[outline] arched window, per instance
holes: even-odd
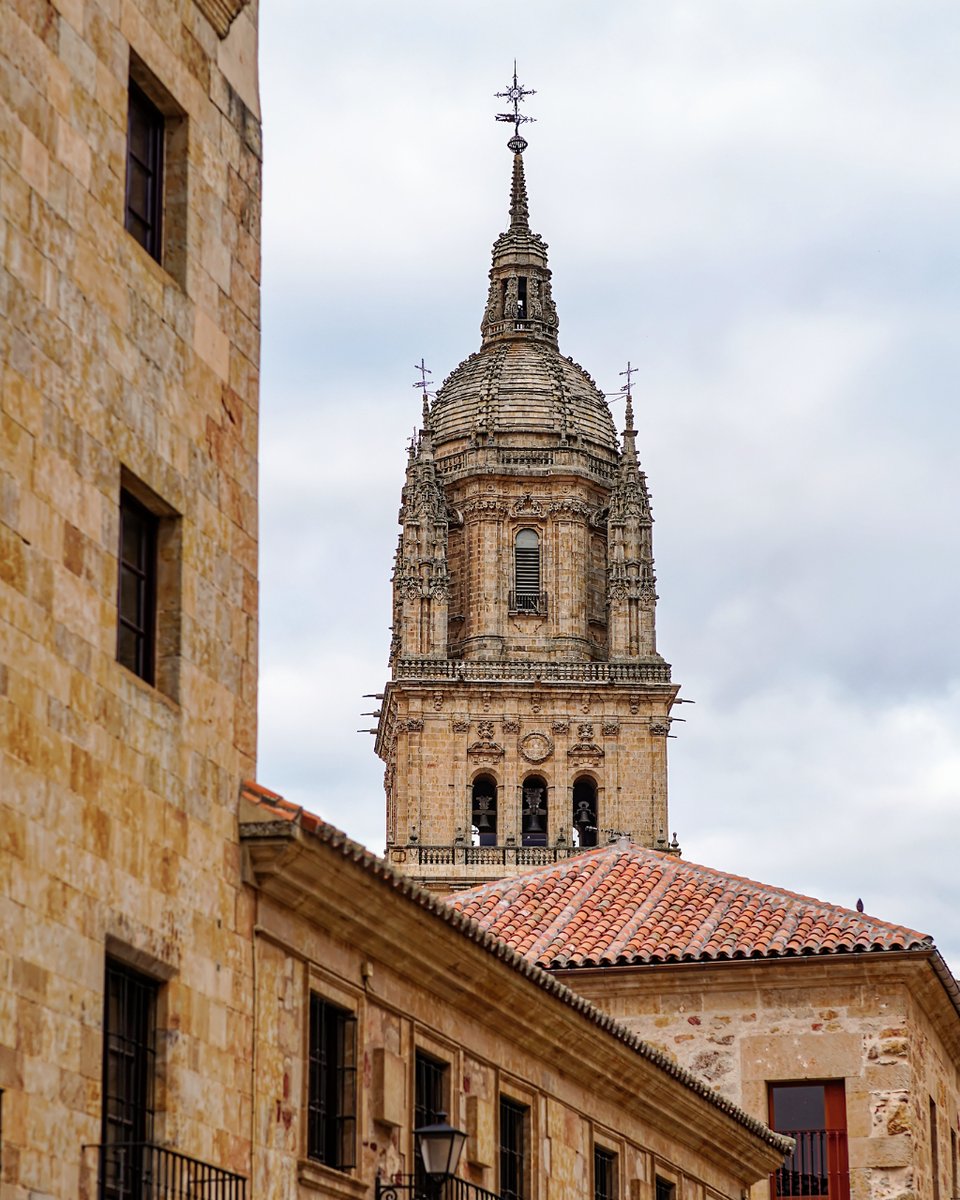
[[[542,777],[534,775],[526,778],[522,787],[521,842],[522,846],[547,846],[548,789],[546,782]]]
[[[582,848],[596,847],[598,843],[598,819],[597,788],[595,782],[589,777],[581,777],[575,781],[573,788],[572,805],[573,810],[572,819],[576,842]]]
[[[480,775],[475,780],[472,787],[472,813],[471,820],[478,839],[477,844],[483,846],[492,846],[497,844],[497,784],[495,779],[488,775]]]
[[[518,531],[515,541],[515,570],[513,603],[511,607],[517,611],[539,613],[541,609],[541,564],[540,541],[538,533],[534,529],[526,528]]]

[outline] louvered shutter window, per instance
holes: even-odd
[[[533,529],[523,529],[516,535],[515,550],[515,591],[518,607],[522,607],[521,601],[525,598],[539,598],[541,589],[540,548],[540,540],[538,535]]]

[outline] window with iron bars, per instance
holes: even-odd
[[[499,1109],[499,1132],[500,1194],[501,1200],[524,1200],[526,1192],[527,1154],[527,1131],[528,1107],[501,1095]]]
[[[308,1156],[334,1169],[345,1170],[356,1166],[356,1019],[353,1014],[312,993],[310,997],[310,1021],[308,1059]]]
[[[613,1152],[595,1145],[594,1152],[594,1200],[617,1200],[617,1155]]]
[[[153,1138],[155,1068],[156,1064],[156,1004],[159,987],[155,981],[112,959],[107,959],[103,1027],[103,1069],[102,1140],[105,1151],[100,1182],[100,1200],[110,1200],[138,1193],[143,1176],[143,1158],[146,1144]],[[111,1147],[123,1147],[124,1153],[108,1153]]]
[[[423,1052],[418,1050],[415,1057],[415,1099],[414,1128],[435,1124],[447,1110],[445,1096],[447,1065]],[[428,1179],[419,1154],[415,1152],[416,1195],[428,1194]]]
[[[151,685],[155,677],[155,637],[157,594],[157,538],[159,518],[126,490],[120,490],[120,533],[118,587],[118,629],[117,660]]]

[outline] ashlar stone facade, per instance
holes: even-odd
[[[935,949],[898,953],[886,951],[819,959],[770,960],[558,971],[556,976],[760,1119],[770,1121],[769,1094],[773,1084],[836,1081],[844,1098],[849,1200],[930,1200],[957,1195],[960,1116],[960,992]]]
[[[665,1189],[689,1200],[739,1200],[781,1162],[789,1143],[749,1117],[540,970],[327,825],[264,789],[247,787],[241,811],[241,835],[249,879],[256,890],[255,976],[258,1008],[254,1118],[257,1158],[254,1192],[265,1200],[297,1194],[352,1198],[370,1197],[373,1182],[407,1184],[414,1167],[413,1128],[423,1104],[416,1062],[426,1057],[438,1079],[436,1097],[451,1123],[468,1134],[458,1178],[476,1200],[508,1194],[502,1101],[506,1098],[523,1119],[519,1162],[523,1196],[575,1200],[595,1194],[595,1149],[614,1157],[614,1192],[625,1200],[652,1200]],[[334,1055],[342,1072],[357,1072],[347,1102],[351,1116],[342,1141],[328,1149],[311,1142],[310,1102],[322,1086],[318,1074],[308,1077],[311,1049],[323,1035],[307,1016],[317,1003],[330,1007],[353,1030]]]
[[[254,768],[256,721],[260,138],[256,68],[257,4],[226,0],[7,0],[0,4],[0,1090],[2,1094],[2,1183],[5,1200],[92,1195],[108,1105],[104,1039],[106,972],[140,992],[157,1023],[144,1026],[143,1054],[154,1062],[149,1139],[236,1175],[250,1174],[251,905],[241,892],[236,806],[239,781]],[[140,613],[155,640],[141,676],[118,659],[118,588],[123,496],[156,538],[156,575]],[[159,150],[145,195],[130,163],[134,96],[151,119]],[[152,251],[133,232],[133,207],[150,206]]]
[[[668,847],[666,740],[678,688],[656,646],[652,519],[645,477],[638,464],[630,394],[622,446],[618,444],[608,403],[588,374],[557,349],[558,319],[544,241],[529,228],[522,150],[514,153],[509,228],[495,242],[480,349],[456,368],[424,410],[423,426],[410,452],[400,512],[401,532],[393,574],[394,618],[390,680],[383,695],[376,746],[385,764],[388,857],[400,870],[441,891],[496,878],[626,834],[647,845]]]

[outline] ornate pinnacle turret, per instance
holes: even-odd
[[[519,133],[520,126],[535,119],[519,113],[519,103],[535,92],[518,84],[514,63],[513,83],[496,95],[511,102],[514,111],[496,114],[496,120],[513,124],[514,133],[507,144],[513,155],[508,228],[494,243],[489,289],[481,327],[485,346],[492,341],[521,338],[544,340],[555,346],[558,318],[551,292],[550,273],[547,263],[547,247],[540,235],[530,231],[528,200],[522,155],[528,144]]]
[[[611,519],[622,521],[628,516],[636,516],[649,520],[649,500],[644,477],[640,470],[636,442],[637,431],[635,427],[632,397],[632,376],[636,371],[628,360],[627,369],[619,374],[627,376],[627,382],[621,389],[626,398],[625,417],[619,475],[611,497]]]

